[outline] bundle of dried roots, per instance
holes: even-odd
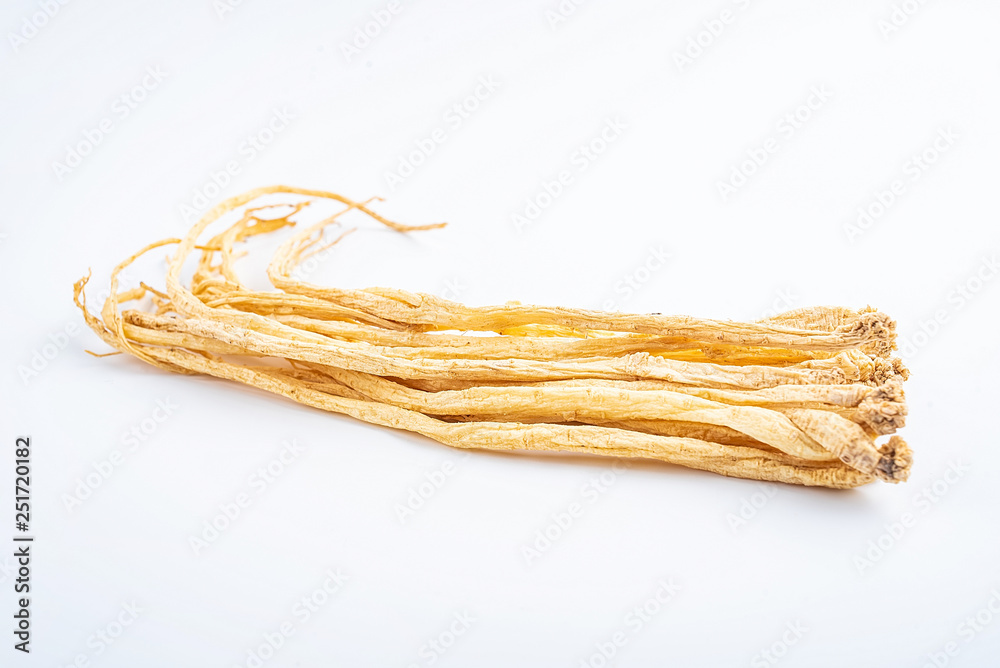
[[[75,299],[90,327],[112,347],[169,371],[209,375],[245,383],[324,410],[346,414],[371,423],[412,431],[457,448],[568,452],[654,459],[736,477],[838,488],[854,487],[879,479],[896,482],[907,479],[912,453],[900,437],[881,439],[903,425],[906,413],[902,385],[908,371],[890,352],[895,348],[895,322],[875,309],[804,308],[752,323],[521,305],[471,307],[430,295],[385,288],[345,290],[295,280],[295,267],[322,247],[323,232],[347,211],[356,210],[399,232],[432,229],[443,225],[405,226],[383,219],[367,205],[327,192],[277,186],[257,189],[224,202],[204,216],[184,238],[155,242],[118,265],[111,277],[111,293],[98,318],[86,309],[83,293],[86,277],[75,284]],[[276,291],[256,291],[243,284],[234,269],[235,248],[250,237],[295,225],[317,199],[342,203],[341,212],[298,230],[277,249],[266,271]],[[168,244],[177,244],[162,291],[146,286],[119,291],[117,275],[143,253]],[[234,221],[226,230],[198,243],[208,225],[228,214]],[[188,286],[181,282],[182,266],[195,251],[201,254]],[[283,202],[249,207],[258,198],[277,195]],[[121,309],[150,295],[146,310]]]

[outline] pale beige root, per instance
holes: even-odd
[[[289,295],[282,295],[280,300],[265,293],[256,293],[240,290],[240,294],[224,295],[208,303],[209,306],[227,305],[245,308],[251,304],[258,313],[275,314],[275,308],[281,308],[286,313],[295,308],[302,310],[310,303],[317,309],[316,314],[334,318],[351,317],[362,320],[366,319],[358,309],[336,306],[332,311],[322,314],[322,308],[315,299],[298,296],[300,303],[292,303],[294,298]],[[300,283],[287,280],[287,275],[294,263],[289,254],[299,253],[309,244],[304,244],[302,240],[308,240],[316,230],[338,217],[335,215],[310,228],[303,230],[282,245],[269,268],[269,275],[284,286]],[[286,218],[259,222],[248,231],[246,216],[223,234],[218,236],[210,243],[210,247],[215,248],[220,246],[220,239],[244,238],[250,234],[268,232],[284,224],[290,224]],[[815,368],[831,368],[843,370],[848,381],[859,377],[865,379],[871,376],[870,371],[859,370],[856,364],[839,355],[834,363],[827,364],[817,363]],[[843,324],[838,326],[843,329],[848,326],[858,331],[870,328],[863,323],[867,319],[879,322],[885,319],[881,314],[869,310],[857,313],[856,322],[842,316]],[[682,351],[684,345],[679,342],[685,338],[680,335],[670,337],[669,341],[664,337],[660,337],[655,347],[679,350],[693,359],[700,359],[701,351]],[[755,357],[769,359],[767,349],[744,348],[740,354],[733,346],[729,346],[730,357],[741,357],[741,363],[751,363]],[[224,259],[222,266],[230,265],[231,244],[221,244],[220,250]],[[826,356],[830,353],[818,353],[814,351],[808,351],[799,355],[799,359],[808,358],[813,359],[817,356]],[[396,295],[400,292],[383,289],[371,289],[361,292],[383,294],[391,293]],[[658,356],[670,357],[672,353],[659,350],[653,353]],[[770,354],[779,356],[795,351],[775,350]],[[497,342],[488,342],[479,344],[479,348],[488,348],[492,345],[496,346]],[[409,228],[395,224],[390,224],[395,229],[423,229],[419,227]],[[235,282],[235,276],[227,272],[226,278],[229,283]],[[389,320],[381,319],[376,323],[387,328]],[[547,355],[536,350],[534,354],[540,359],[545,359]],[[268,300],[278,302],[276,307],[267,307]],[[179,265],[181,252],[173,263],[175,267]],[[415,354],[427,355],[427,351],[415,351]],[[351,208],[363,206],[351,202]],[[380,342],[394,344],[394,340]],[[416,295],[422,300],[427,295]],[[318,327],[314,324],[313,331],[319,331]],[[514,337],[504,337],[505,342]],[[431,339],[425,337],[424,344]],[[322,333],[330,335],[329,330]],[[338,293],[346,291],[332,290]],[[328,245],[337,243],[338,239]],[[302,207],[297,206],[295,212]]]
[[[551,324],[580,329],[643,333],[661,336],[678,336],[703,343],[837,351],[868,345],[891,351],[895,341],[894,323],[884,314],[870,311],[857,312],[854,319],[847,319],[832,332],[791,328],[765,323],[737,323],[687,317],[612,313],[582,309],[568,309],[556,307],[532,307],[515,304],[487,307],[471,307],[430,295],[385,288],[362,290],[344,290],[314,285],[290,278],[305,240],[329,222],[322,221],[292,237],[276,252],[268,271],[268,276],[274,286],[288,293],[315,297],[367,312],[389,320],[443,330],[497,330],[522,325]],[[364,208],[331,193],[278,187],[260,189],[226,201],[203,218],[187,237],[196,238],[204,228],[223,214],[267,192],[287,192],[332,198]],[[424,229],[390,224],[395,230]],[[183,244],[177,257],[190,251]]]
[[[592,384],[607,387],[637,390],[669,390],[688,394],[710,400],[734,405],[783,407],[810,405],[851,408],[857,407],[876,390],[863,384],[823,385],[783,385],[752,390],[740,390],[700,387],[664,381],[648,380],[625,381],[590,379],[584,381],[573,380],[533,383],[529,386],[583,386]]]
[[[151,328],[146,314],[133,311],[124,311],[123,316],[123,336],[130,342],[161,346],[186,348],[193,350],[199,350],[216,354],[243,355],[253,355],[240,347],[215,341],[215,340],[162,328]]]
[[[272,295],[250,298],[248,293],[207,301],[208,306],[226,305],[264,315],[270,315],[283,324],[345,341],[364,342],[382,346],[393,346],[397,353],[412,357],[504,359],[513,357],[538,360],[597,357],[626,352],[646,352],[672,360],[702,362],[723,361],[728,365],[743,365],[760,364],[785,366],[816,359],[828,359],[833,353],[817,351],[805,351],[729,346],[701,346],[694,349],[691,342],[680,337],[669,337],[613,332],[614,336],[574,336],[573,331],[563,328],[545,335],[531,335],[476,337],[439,332],[409,331],[394,323],[392,329],[380,330],[334,318],[340,316],[363,320],[371,317],[345,308],[330,317],[308,317],[278,313],[279,308],[287,312],[288,308]]]
[[[627,352],[662,352],[671,351],[690,352],[695,357],[699,351],[690,351],[690,343],[678,337],[626,336],[610,338],[507,337],[503,336],[476,337],[438,333],[375,330],[349,322],[321,320],[295,315],[276,314],[274,319],[282,324],[347,342],[363,342],[378,346],[391,346],[395,354],[411,359],[428,358],[511,359],[548,360],[599,357],[606,357]]]
[[[684,339],[679,339],[686,343],[668,351],[661,351],[654,354],[685,361],[715,361],[722,360],[727,364],[763,364],[779,366],[815,359],[824,359],[832,356],[836,353],[824,350],[786,349],[770,346],[749,346],[713,343],[695,342]],[[555,338],[569,338],[592,339],[624,337],[639,338],[666,338],[640,333],[575,328],[558,325],[546,325],[532,324],[504,327],[495,331],[507,338],[529,338],[540,340]]]
[[[691,349],[691,343],[681,337],[663,337],[647,335],[628,335],[595,338],[548,336],[503,336],[473,337],[454,334],[405,331],[381,331],[348,322],[316,319],[302,316],[275,314],[274,319],[289,326],[349,342],[364,342],[380,346],[392,346],[396,354],[412,359],[423,358],[523,359],[542,360],[601,357],[633,352],[646,352],[672,359],[682,358],[686,361],[705,361],[710,359],[700,349]],[[791,364],[815,358],[788,350],[789,355],[779,358],[782,363]],[[748,354],[740,361],[763,363],[776,358]],[[732,358],[726,358],[727,365],[733,363]],[[230,301],[229,304],[240,308],[239,304]]]
[[[676,420],[665,421],[653,420],[617,420],[581,419],[571,422],[562,422],[538,418],[526,418],[510,419],[498,416],[490,416],[489,421],[496,422],[543,423],[566,424],[587,424],[665,436],[672,436],[696,439],[702,441],[757,449],[771,453],[782,452],[731,428]],[[476,415],[447,415],[443,416],[428,414],[432,417],[449,422],[462,422],[483,421],[484,417]],[[325,386],[315,385],[316,389],[324,389]],[[837,460],[833,458],[825,461]]]
[[[821,317],[815,314],[828,314],[836,311],[836,318],[829,318],[828,326],[835,329],[861,331],[885,329],[891,339],[893,335],[894,326],[888,318],[869,307],[863,311],[851,313],[848,309],[821,308],[811,309],[814,318]],[[276,280],[285,281],[288,273],[299,258],[302,251],[317,240],[311,239],[316,231],[336,220],[343,211],[313,226],[299,232],[282,245],[269,267],[269,275]],[[251,234],[265,233],[285,224],[291,224],[287,217],[275,220],[260,221],[248,228],[245,217],[210,243],[210,247],[218,248],[223,257],[222,267],[230,266],[231,244],[220,244],[219,239],[245,238]],[[259,301],[266,301],[268,296],[261,294],[246,293],[242,295],[226,297],[227,301],[211,303],[213,306],[225,303],[232,305],[237,301],[252,303]],[[756,356],[768,356],[767,349],[742,348],[744,360],[751,360]],[[378,219],[396,229],[422,229],[434,226],[408,227]],[[342,307],[340,313],[333,316],[350,315],[359,317],[357,309],[348,309]],[[381,294],[396,294],[400,292],[383,289],[371,289],[366,292]],[[829,354],[815,351],[806,351],[800,356],[807,357],[819,355],[824,357]],[[740,357],[739,349],[729,345],[729,357]],[[781,350],[773,350],[773,355],[795,354],[795,351]],[[862,370],[862,379],[867,380],[873,377],[871,370]],[[679,337],[673,336],[669,347],[677,349]],[[811,330],[824,331],[811,321],[806,323]],[[700,351],[681,351],[685,355],[698,355]],[[348,208],[365,208],[357,203],[351,202]],[[669,352],[658,351],[654,354],[662,356],[671,356]],[[227,271],[227,281],[232,282],[236,278]],[[301,209],[304,203],[298,203],[292,213]],[[849,365],[848,374],[855,373],[854,365]],[[579,333],[587,330],[571,330],[562,326],[562,329]],[[524,327],[547,327],[542,325],[532,324]],[[350,202],[338,196],[332,196],[340,201]],[[327,245],[333,245],[339,241],[342,236]],[[387,326],[388,321],[383,321],[377,324]],[[258,211],[267,207],[260,207],[249,211]],[[780,317],[775,317],[772,321],[779,321]],[[416,295],[421,299],[427,295]],[[296,192],[293,188],[287,192]],[[299,283],[292,281],[289,285]]]
[[[781,413],[754,406],[732,406],[670,391],[635,391],[598,387],[528,387],[482,388],[432,393],[412,389],[377,376],[330,367],[321,370],[337,381],[374,400],[427,414],[497,416],[509,419],[548,418],[555,422],[590,420],[666,420],[677,419],[731,428],[791,455],[814,461],[829,461],[836,458],[806,435]]]
[[[879,448],[858,425],[830,412],[807,409],[794,409],[785,411],[789,418],[804,431],[849,466],[865,473],[871,473],[888,482],[904,481],[908,478],[910,465],[909,450],[903,441],[897,437],[890,451],[883,452]]]
[[[242,290],[215,294],[205,301],[205,306],[211,308],[228,307],[263,316],[280,316],[294,313],[301,317],[305,316],[319,320],[329,320],[348,319],[371,326],[402,330],[406,326],[370,315],[364,312],[306,296],[259,292]]]
[[[465,390],[431,393],[418,391],[380,377],[329,367],[316,367],[312,379],[317,382],[332,379],[342,387],[350,388],[359,396],[438,416],[476,414],[492,419],[499,416],[508,419],[550,418],[554,421],[663,421],[684,419],[688,421],[728,428],[742,433],[753,440],[808,460],[827,461],[833,458],[828,449],[822,448],[796,428],[783,415],[754,406],[733,406],[663,390],[629,390],[610,387],[558,384],[497,388],[473,387]],[[202,337],[156,329],[144,333],[134,326],[125,324],[126,337],[157,345],[177,345],[222,354],[240,354],[242,349]],[[143,322],[159,320],[128,312],[134,321]]]
[[[667,437],[602,427],[509,423],[446,423],[412,411],[380,403],[336,396],[310,388],[306,383],[274,373],[237,365],[176,349],[152,348],[145,351],[153,358],[163,363],[198,373],[234,380],[275,393],[316,408],[345,414],[375,424],[417,432],[450,446],[465,449],[552,451],[653,459],[730,476],[814,486],[847,488],[869,483],[873,477],[833,462],[823,466],[802,465],[788,455],[767,453],[761,450],[716,444],[685,438]],[[106,339],[124,349],[124,343],[105,330]]]
[[[892,379],[874,390],[861,401],[858,407],[858,412],[862,421],[872,428],[877,434],[890,434],[905,426],[905,418],[907,414],[907,409],[901,381],[897,379]]]
[[[760,321],[801,329],[832,332],[842,327],[852,324],[858,315],[858,311],[850,308],[835,306],[812,306],[789,310],[763,319]]]
[[[382,425],[414,431],[454,447],[501,450],[558,451],[656,459],[733,476],[839,488],[905,479],[913,455],[900,438],[877,447],[875,438],[901,427],[906,411],[901,385],[908,371],[888,352],[894,348],[895,323],[874,309],[808,308],[753,324],[661,315],[636,315],[518,305],[474,308],[426,295],[385,288],[346,290],[316,286],[290,278],[299,261],[340,241],[350,230],[325,243],[321,233],[347,211],[361,212],[399,232],[440,226],[405,226],[380,218],[367,205],[330,193],[277,186],[249,192],[215,207],[182,239],[154,243],[120,264],[112,275],[111,294],[98,318],[86,311],[81,280],[74,293],[89,326],[110,346],[170,371],[212,375],[272,391],[308,405]],[[236,272],[237,246],[252,237],[295,226],[298,217],[320,199],[338,201],[346,208],[309,227],[298,227],[273,257],[267,273],[280,292],[262,292],[245,286]],[[169,261],[164,292],[147,286],[119,292],[118,272],[143,252],[174,242],[179,246]],[[199,236],[212,222],[251,203],[226,229],[200,244]],[[185,286],[179,278],[187,257],[200,250],[192,280]],[[258,205],[258,196],[287,193],[303,199]],[[153,308],[120,310],[120,304],[151,298]]]
[[[906,414],[906,407],[901,393],[883,393],[880,388],[862,384],[838,385],[787,385],[755,390],[732,390],[701,387],[665,381],[647,380],[622,381],[589,378],[584,380],[566,380],[525,383],[468,381],[441,379],[391,379],[410,388],[427,392],[455,391],[483,387],[508,387],[515,384],[524,387],[602,387],[636,391],[665,390],[687,394],[735,406],[757,406],[779,410],[790,408],[809,408],[830,411],[856,422],[874,435],[893,433],[896,427],[903,427],[901,416]]]
[[[579,387],[596,386],[638,390],[668,390],[682,392],[707,399],[738,405],[758,405],[763,406],[798,405],[812,403],[843,407],[855,407],[875,389],[870,386],[858,383],[852,384],[780,385],[758,389],[735,389],[698,386],[661,380],[642,379],[620,380],[592,378],[565,380],[521,382],[513,381],[469,381],[446,378],[408,379],[401,382],[412,388],[430,392],[466,389],[479,386],[503,387],[513,385],[532,387]]]
[[[510,419],[550,418],[554,421],[602,421],[685,420],[739,431],[753,440],[805,459],[823,461],[833,459],[832,455],[798,430],[782,415],[754,406],[735,407],[669,391],[641,389],[631,390],[570,383],[499,388],[475,387],[457,391],[431,393],[419,391],[379,377],[330,367],[318,367],[313,373],[313,381],[318,382],[332,379],[341,386],[353,389],[357,395],[437,416],[475,414]],[[219,354],[241,354],[243,349],[202,337],[162,330],[143,331],[126,322],[124,331],[128,338],[146,343],[195,348]],[[126,320],[149,323],[160,319],[126,311]],[[752,393],[719,393],[724,396],[744,396]]]
[[[404,378],[431,378],[443,376],[469,380],[552,380],[564,378],[594,378],[619,379],[650,378],[711,387],[756,388],[790,384],[841,383],[847,380],[845,370],[850,366],[839,362],[820,368],[745,366],[730,367],[716,364],[679,362],[655,357],[645,353],[633,353],[614,358],[597,358],[543,361],[513,359],[495,360],[451,358],[447,359],[413,359],[396,355],[391,347],[374,346],[365,343],[340,341],[288,327],[269,319],[250,313],[221,310],[214,314],[210,308],[199,303],[193,309],[198,313],[173,322],[174,330],[241,347],[254,354],[265,354],[349,369],[377,375]]]
[[[144,354],[166,366],[237,381],[276,393],[317,408],[342,413],[373,423],[417,432],[454,447],[500,450],[547,450],[589,453],[620,457],[635,456],[661,460],[733,476],[832,487],[851,487],[870,482],[870,477],[834,464],[822,467],[794,466],[794,458],[755,450],[707,443],[691,439],[670,438],[597,427],[570,427],[549,424],[529,425],[514,423],[445,423],[415,412],[384,404],[337,396],[310,388],[304,382],[283,376],[276,370],[233,365],[220,359],[169,348],[146,348]],[[85,302],[79,297],[87,279],[81,279],[76,288],[78,303],[88,323],[106,342],[123,351],[136,348],[86,311]]]
[[[416,360],[396,355],[392,347],[374,346],[361,342],[340,341],[302,331],[252,312],[213,308],[223,304],[204,304],[179,283],[179,271],[188,252],[194,248],[198,233],[223,213],[212,210],[185,238],[170,263],[167,279],[168,291],[175,310],[188,317],[185,325],[189,333],[244,347],[258,354],[273,354],[288,358],[342,367],[362,372],[406,378],[424,378],[441,375],[470,380],[539,380],[588,377],[607,378],[656,378],[709,386],[768,387],[780,384],[841,383],[861,378],[855,359],[841,354],[827,360],[814,360],[786,367],[750,366],[733,367],[706,363],[678,362],[643,353],[633,353],[610,359],[595,358],[571,363],[560,361],[455,359],[438,360],[423,358]]]
[[[198,267],[191,280],[192,293],[201,296],[209,293],[239,288],[240,283],[233,267],[235,256],[233,249],[235,243],[259,234],[265,234],[286,226],[294,225],[290,217],[310,204],[309,200],[290,204],[278,204],[247,209],[241,219],[226,230],[199,247],[203,252]],[[262,218],[258,215],[261,211],[269,211],[274,209],[291,209],[286,215],[270,219]],[[213,265],[213,259],[216,255],[216,250],[220,259],[219,265]]]
[[[531,336],[527,334],[477,337],[439,332],[405,331],[397,323],[374,322],[372,316],[340,307],[327,310],[317,305],[315,300],[294,296],[285,301],[283,297],[267,293],[238,292],[206,301],[206,305],[214,307],[224,305],[261,315],[268,315],[281,324],[348,342],[364,342],[380,346],[392,346],[395,354],[409,358],[454,358],[555,360],[620,355],[624,353],[645,353],[673,361],[723,363],[728,366],[766,365],[772,367],[833,368],[843,372],[846,380],[857,379],[877,384],[883,377],[894,374],[892,366],[879,359],[880,366],[864,354],[837,357],[836,353],[729,346],[702,346],[693,349],[690,341],[677,337],[614,333],[614,336],[569,336],[566,329],[546,335]],[[386,328],[381,330],[338,319],[351,318],[361,321],[368,321]],[[286,314],[294,309],[300,312],[311,310],[313,317]],[[805,363],[832,359],[824,363]]]
[[[882,455],[878,465],[876,473],[879,478],[893,482],[905,481],[908,477],[913,462],[912,451],[904,440],[898,436],[893,436],[878,449]]]
[[[876,318],[870,316],[833,333],[817,332],[753,323],[739,323],[684,317],[634,314],[626,315],[581,309],[512,305],[472,308],[430,295],[388,289],[349,291],[313,286],[302,282],[275,277],[271,279],[277,287],[290,293],[308,296],[347,306],[396,322],[445,330],[470,330],[499,331],[506,327],[534,322],[551,323],[575,328],[640,333],[661,336],[679,336],[694,342],[727,344],[751,347],[767,347],[840,351],[868,345],[878,350],[892,350],[894,333]]]
[[[877,357],[871,358],[872,364],[872,370],[870,379],[870,384],[877,386],[894,379],[905,380],[909,378],[909,370],[898,357],[884,358]]]
[[[849,332],[853,335],[866,337],[867,341],[859,345],[862,351],[882,357],[886,356],[894,349],[896,322],[886,315],[869,306],[859,312],[841,307],[808,307],[793,310],[759,321],[802,329],[820,331]]]
[[[729,427],[677,420],[613,420],[585,419],[580,422],[596,425],[660,435],[691,438],[703,441],[757,449],[773,453],[777,453],[781,451]]]

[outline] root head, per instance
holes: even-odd
[[[907,413],[904,394],[901,382],[894,377],[873,391],[860,402],[858,409],[860,417],[878,434],[891,434],[904,426]]]
[[[896,483],[907,480],[912,464],[912,452],[904,440],[898,436],[894,436],[879,449],[883,456],[876,467],[875,473],[877,477],[887,482]]]

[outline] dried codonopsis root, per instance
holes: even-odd
[[[859,486],[877,479],[896,482],[907,478],[912,456],[899,436],[876,442],[904,425],[906,410],[902,384],[909,372],[891,353],[895,346],[894,321],[874,309],[807,308],[751,323],[520,305],[472,307],[428,295],[383,288],[350,290],[314,285],[294,278],[296,267],[313,253],[338,243],[347,233],[323,244],[323,232],[350,212],[363,214],[399,232],[436,228],[442,225],[403,226],[380,217],[368,205],[329,192],[274,186],[229,199],[208,213],[184,238],[156,242],[121,263],[112,274],[110,295],[99,317],[86,310],[83,278],[75,285],[75,298],[89,326],[110,346],[170,371],[210,375],[254,386],[311,406],[382,425],[412,431],[455,447],[502,450],[553,451],[654,459],[730,476],[838,488]],[[344,209],[292,233],[273,256],[266,274],[278,291],[264,292],[245,286],[236,270],[237,248],[249,238],[299,224],[316,201],[340,202]],[[142,286],[119,292],[117,275],[141,254],[168,244],[178,246],[167,268],[165,291]],[[228,227],[203,241],[207,227],[228,214],[237,214]],[[200,251],[191,279],[181,280],[186,259]],[[122,307],[151,295],[150,309]],[[280,194],[280,203],[257,201]]]

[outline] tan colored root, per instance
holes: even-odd
[[[332,378],[374,400],[427,414],[499,416],[509,419],[550,418],[558,422],[586,420],[682,420],[731,428],[787,453],[807,460],[828,461],[836,458],[811,439],[782,414],[754,406],[730,406],[680,393],[658,390],[636,391],[595,387],[507,387],[501,394],[491,387],[432,393],[415,390],[380,377],[330,367],[323,370]]]
[[[268,276],[273,285],[286,293],[310,296],[357,309],[393,321],[441,330],[493,330],[529,325],[552,325],[587,330],[634,332],[663,336],[677,336],[709,344],[726,344],[797,349],[841,351],[867,344],[880,344],[887,351],[894,348],[895,323],[884,314],[871,310],[855,313],[854,318],[842,317],[835,330],[829,331],[790,328],[770,323],[737,323],[682,317],[654,315],[645,316],[553,307],[529,307],[516,304],[488,307],[470,307],[430,295],[383,288],[366,290],[346,290],[314,285],[293,279],[290,274],[298,262],[308,239],[334,221],[326,219],[293,235],[276,252],[268,268]],[[332,193],[275,186],[258,189],[229,200],[207,214],[193,229],[181,246],[172,266],[177,268],[203,229],[226,212],[267,193],[282,192],[332,198],[359,209],[364,207]],[[398,231],[426,229],[430,226],[410,227],[392,223],[370,213],[374,218]]]
[[[519,450],[568,452],[620,457],[644,457],[731,476],[815,486],[849,488],[870,482],[872,477],[834,463],[821,467],[796,466],[793,459],[748,448],[707,443],[693,439],[666,437],[601,427],[479,422],[458,424],[439,421],[421,414],[385,404],[332,395],[309,388],[305,383],[248,367],[243,367],[173,349],[157,349],[149,353],[156,359],[186,370],[236,381],[275,393],[316,408],[341,413],[379,425],[417,432],[453,447],[512,451]]]
[[[441,227],[399,225],[378,216],[369,206],[329,192],[274,186],[229,199],[210,211],[185,237],[152,244],[118,265],[111,278],[111,293],[98,318],[85,309],[82,278],[73,292],[89,326],[110,346],[171,372],[206,374],[254,386],[324,410],[422,434],[453,447],[504,450],[556,451],[654,459],[731,476],[842,488],[878,480],[905,481],[913,458],[908,446],[895,435],[881,447],[874,439],[902,428],[907,413],[901,384],[909,372],[890,353],[895,346],[895,322],[875,309],[803,308],[754,323],[520,305],[471,307],[427,295],[386,288],[346,290],[309,284],[292,278],[296,265],[313,253],[339,243],[351,230],[325,243],[322,232],[352,210],[401,232]],[[251,237],[289,228],[319,200],[339,202],[346,208],[294,233],[278,248],[267,271],[278,292],[261,292],[244,286],[235,268],[239,245]],[[178,244],[168,264],[165,291],[147,286],[119,292],[117,275],[140,254],[167,244]],[[211,223],[242,207],[243,211],[228,227],[201,244],[198,239]],[[180,280],[185,260],[196,250],[201,252],[188,286]],[[264,195],[286,194],[300,199],[245,207]],[[153,310],[120,307],[151,294]]]

